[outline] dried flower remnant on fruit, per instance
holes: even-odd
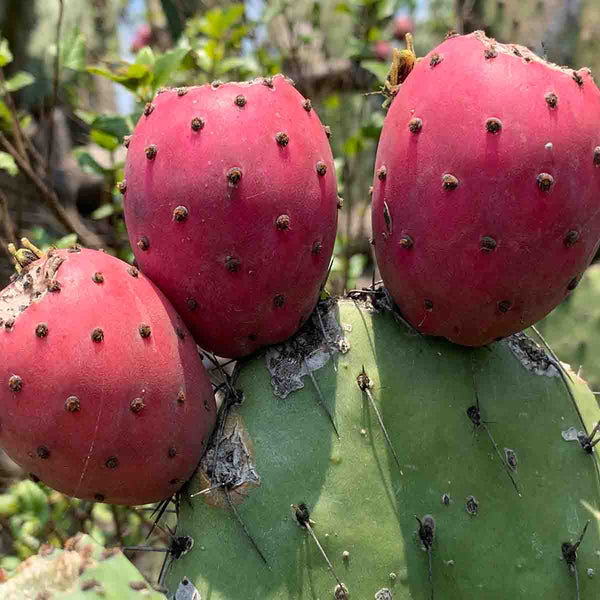
[[[196,117],[192,119],[191,123],[191,127],[193,131],[198,131],[202,129],[204,127],[205,123],[204,119],[200,117]]]
[[[338,210],[341,210],[343,207],[344,200],[343,199],[341,196],[338,196],[337,199],[337,206]]]
[[[173,211],[172,219],[177,222],[182,222],[186,220],[188,216],[188,209],[184,206],[181,205],[176,207]]]
[[[577,72],[573,72],[573,73],[572,77],[579,87],[583,86],[584,81],[580,74]]]
[[[157,145],[153,144],[147,146],[144,150],[146,157],[149,160],[153,160],[155,157],[157,153]]]
[[[278,132],[275,137],[276,140],[279,146],[284,147],[288,145],[289,141],[289,137],[287,133],[283,132]]]
[[[267,77],[263,79],[263,83],[266,87],[270,88],[274,88],[273,82],[273,78],[271,77]]]
[[[66,399],[65,404],[65,410],[69,412],[78,412],[80,409],[80,401],[78,397],[76,396],[70,396]]]
[[[177,89],[177,93],[178,97],[181,97],[188,93],[188,89],[185,87],[181,87]]]
[[[239,107],[244,107],[246,103],[246,97],[240,94],[235,97],[234,103]]]

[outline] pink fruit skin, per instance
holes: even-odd
[[[423,333],[445,337],[458,344],[480,346],[528,327],[549,313],[575,287],[596,252],[600,235],[600,93],[586,69],[562,71],[527,57],[525,48],[506,46],[494,43],[478,33],[448,39],[418,62],[393,101],[384,123],[376,158],[372,210],[372,225],[377,261],[385,284],[408,321]],[[542,173],[550,174],[554,182],[545,192],[537,179]],[[443,187],[443,175],[452,174],[459,182],[455,189]],[[386,209],[392,225],[386,225]]]
[[[46,292],[15,318],[13,327],[0,326],[0,444],[11,457],[35,478],[62,492],[76,497],[119,504],[141,504],[169,498],[194,472],[215,422],[216,406],[209,381],[193,339],[167,300],[144,275],[131,276],[127,264],[102,252],[84,249],[79,252],[56,250],[51,258],[43,258],[29,266],[29,274],[58,257],[65,259],[55,274],[61,291]],[[0,308],[22,283],[22,279],[9,285],[0,295]],[[104,341],[92,341],[91,334],[95,328],[103,329]],[[142,324],[150,326],[150,335],[142,337],[139,329]],[[136,412],[131,405],[137,397],[144,405]],[[14,380],[15,375],[21,379],[21,388],[15,391]],[[93,281],[94,273],[102,273],[103,283]],[[39,336],[39,325],[46,325],[46,336]]]
[[[399,16],[394,19],[394,37],[398,39],[404,40],[406,34],[414,32],[414,23],[413,19],[407,16]]]
[[[271,82],[231,83],[164,91],[156,96],[147,115],[142,115],[130,140],[125,169],[125,217],[130,240],[139,266],[166,295],[187,324],[199,345],[223,357],[238,357],[252,353],[260,347],[289,338],[312,312],[328,269],[334,245],[337,223],[337,185],[332,154],[324,128],[315,112],[283,76],[275,76]],[[228,180],[228,171],[239,168],[243,176],[235,185]],[[154,145],[157,153],[149,160],[144,150]],[[318,173],[318,167],[327,167],[323,175]]]
[[[387,61],[391,57],[393,49],[392,44],[388,41],[384,40],[380,40],[375,43],[373,47],[373,51],[377,59],[381,61]]]
[[[132,52],[137,52],[146,46],[150,45],[152,40],[152,30],[149,24],[140,24],[136,29],[134,38],[131,44],[131,48],[130,48]]]

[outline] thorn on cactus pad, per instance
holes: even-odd
[[[565,561],[570,572],[574,574],[576,585],[576,594],[577,600],[580,600],[580,594],[578,574],[576,566],[577,556],[577,552],[590,523],[590,519],[586,523],[580,536],[576,543],[567,542],[561,543],[561,550],[562,556]]]
[[[191,123],[191,127],[193,131],[198,131],[202,129],[205,125],[205,120],[200,117],[196,117],[192,119]]]
[[[495,239],[489,236],[483,236],[480,241],[480,246],[482,251],[489,253],[495,250],[497,246],[497,243]]]
[[[92,277],[92,281],[99,284],[104,282],[104,277],[102,273],[100,272],[95,272],[93,276]]]
[[[402,235],[399,241],[399,245],[403,248],[408,249],[412,248],[414,244],[412,237],[407,234],[403,234],[405,235]]]
[[[558,96],[553,92],[548,92],[545,96],[545,100],[548,106],[553,109],[557,107],[558,101]]]
[[[42,459],[48,459],[50,456],[50,451],[47,446],[43,445],[41,445],[37,447],[36,452],[37,456]]]
[[[568,231],[564,238],[563,242],[565,247],[569,248],[575,245],[578,240],[579,240],[580,236],[579,232],[576,230],[572,230]]]
[[[443,189],[448,190],[453,190],[457,188],[459,183],[458,179],[454,175],[447,173],[442,176]]]
[[[78,412],[80,409],[80,401],[78,397],[76,396],[70,396],[66,399],[65,404],[65,409],[69,412]]]
[[[113,469],[117,468],[119,465],[119,461],[117,457],[115,456],[110,456],[105,462],[105,464],[106,468]]]
[[[225,260],[225,266],[229,272],[235,272],[239,271],[240,265],[240,261],[238,258],[231,256],[227,256]]]
[[[149,325],[145,324],[141,324],[138,329],[139,333],[142,338],[147,338],[151,336],[151,328]]]
[[[310,112],[312,109],[312,103],[310,99],[308,98],[307,98],[303,101],[302,105],[304,109],[308,112]]]
[[[382,166],[378,168],[376,174],[379,180],[381,181],[385,180],[385,179],[387,175],[387,169],[383,164]]]
[[[236,186],[240,181],[242,177],[242,172],[241,168],[237,167],[232,167],[234,168],[229,169],[226,175],[230,187]]]
[[[100,328],[96,328],[92,331],[91,336],[91,338],[93,342],[98,343],[103,342],[104,338],[104,333],[102,329]]]
[[[143,251],[147,251],[149,247],[149,240],[147,236],[142,236],[137,242],[136,246],[137,245],[139,249]]]
[[[235,105],[236,105],[241,108],[245,106],[247,101],[246,100],[245,96],[240,94],[235,97],[234,101]]]
[[[188,209],[184,206],[181,205],[176,207],[173,211],[172,219],[177,222],[182,222],[186,220],[189,214]]]
[[[47,337],[48,333],[48,325],[45,323],[40,323],[36,326],[35,331],[36,337],[43,338]]]
[[[327,170],[327,165],[322,161],[318,161],[316,164],[316,170],[319,176],[323,176],[326,174]]]
[[[275,137],[277,144],[282,147],[286,147],[289,143],[289,137],[287,133],[283,132],[278,132]]]
[[[197,310],[198,306],[198,302],[193,298],[188,298],[186,302],[188,309],[193,312]]]
[[[486,121],[486,128],[489,133],[496,134],[500,132],[502,128],[502,123],[499,119],[495,118],[488,118]]]
[[[420,118],[416,117],[410,120],[408,126],[409,130],[413,133],[418,133],[421,131],[422,127],[422,121]]]
[[[138,413],[142,411],[142,410],[145,406],[145,404],[142,398],[137,397],[133,399],[130,403],[130,410],[134,413]]]
[[[423,517],[422,521],[416,514],[415,517],[419,526],[417,533],[422,544],[425,548],[428,554],[428,566],[429,580],[431,591],[431,596],[432,600],[434,596],[432,566],[432,547],[435,535],[436,522],[433,516],[428,514]]]
[[[153,160],[155,157],[157,153],[157,145],[153,144],[147,146],[144,150],[146,157],[149,160]]]
[[[276,220],[276,225],[277,229],[282,231],[289,230],[290,228],[290,222],[291,220],[288,214],[281,214]]]
[[[430,63],[429,63],[431,68],[435,67],[443,61],[443,56],[437,53],[433,53],[430,59]]]
[[[21,377],[17,375],[13,375],[9,378],[8,383],[9,389],[14,392],[20,392],[23,386],[23,381]]]
[[[144,109],[143,114],[147,117],[154,111],[155,107],[152,103],[146,103]]]
[[[283,307],[285,303],[285,299],[283,295],[280,294],[275,296],[273,300],[273,304],[275,308],[279,308]]]
[[[554,183],[554,179],[553,176],[547,173],[543,172],[538,175],[536,181],[537,179],[537,184],[539,188],[542,192],[546,192],[550,190],[550,189]]]

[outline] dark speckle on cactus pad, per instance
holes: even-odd
[[[155,157],[157,153],[157,145],[153,144],[151,144],[144,149],[144,152],[148,160],[153,160]]]
[[[91,338],[93,342],[99,343],[104,341],[104,332],[102,328],[94,328],[91,334]]]
[[[65,404],[65,410],[69,411],[70,412],[78,412],[80,409],[80,401],[78,397],[76,396],[70,396],[66,399]]]
[[[413,117],[409,122],[409,126],[408,124],[409,130],[413,133],[417,133],[421,131],[422,127],[422,120],[417,117]]]
[[[48,330],[48,325],[45,323],[38,323],[35,329],[35,333],[37,337],[41,338],[45,338],[48,334],[49,328]]]
[[[246,104],[246,100],[245,96],[240,94],[235,97],[234,103],[240,108],[245,106]]]
[[[499,119],[495,118],[488,118],[486,121],[486,128],[489,133],[495,134],[501,131],[502,127],[502,123]]]
[[[200,117],[194,117],[191,121],[191,127],[193,131],[198,131],[202,129],[204,127],[205,123],[204,119]]]
[[[467,513],[474,516],[478,514],[479,508],[479,504],[477,499],[473,495],[469,495],[466,499],[466,509]]]
[[[175,208],[173,212],[173,220],[178,222],[182,222],[186,220],[188,216],[188,209],[184,206],[179,205]]]

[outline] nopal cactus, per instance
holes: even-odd
[[[157,288],[140,271],[103,252],[85,249],[53,250],[38,258],[36,248],[29,244],[30,249],[16,251],[20,273],[0,294],[0,445],[31,477],[72,496],[117,504],[142,504],[170,497],[194,471],[217,416],[212,388],[194,342],[178,315]]]
[[[246,355],[265,345],[282,341],[294,333],[312,312],[327,273],[335,239],[338,203],[335,170],[327,134],[309,100],[302,97],[284,76],[242,82],[163,90],[148,104],[129,140],[124,180],[121,184],[128,233],[139,266],[172,302],[201,346],[226,358]]]
[[[584,444],[595,438],[594,425],[600,417],[598,405],[584,383],[573,374],[559,376],[560,366],[525,334],[518,334],[485,348],[469,348],[417,335],[395,321],[386,295],[378,293],[319,304],[325,336],[315,315],[294,338],[243,362],[235,390],[225,402],[230,408],[227,419],[217,429],[190,488],[190,505],[183,501],[177,533],[194,538],[194,549],[172,564],[168,580],[173,591],[186,575],[202,596],[217,600],[333,599],[424,600],[434,596],[452,600],[524,598],[597,598],[600,593],[597,552],[600,548],[600,491],[596,450]]]
[[[373,240],[382,277],[405,318],[423,333],[442,336],[462,345],[479,346],[524,329],[544,317],[574,289],[596,252],[600,237],[600,213],[596,207],[600,184],[600,92],[587,69],[574,70],[547,63],[522,46],[501,44],[479,32],[463,36],[452,36],[421,59],[398,90],[384,123],[376,158],[372,211]]]
[[[106,600],[165,600],[165,595],[153,589],[136,568],[117,548],[105,549],[87,535],[80,534],[66,541],[64,550],[48,545],[42,546],[38,554],[29,558],[19,566],[15,575],[4,582],[0,584],[0,597],[5,600],[92,600],[96,598]]]

